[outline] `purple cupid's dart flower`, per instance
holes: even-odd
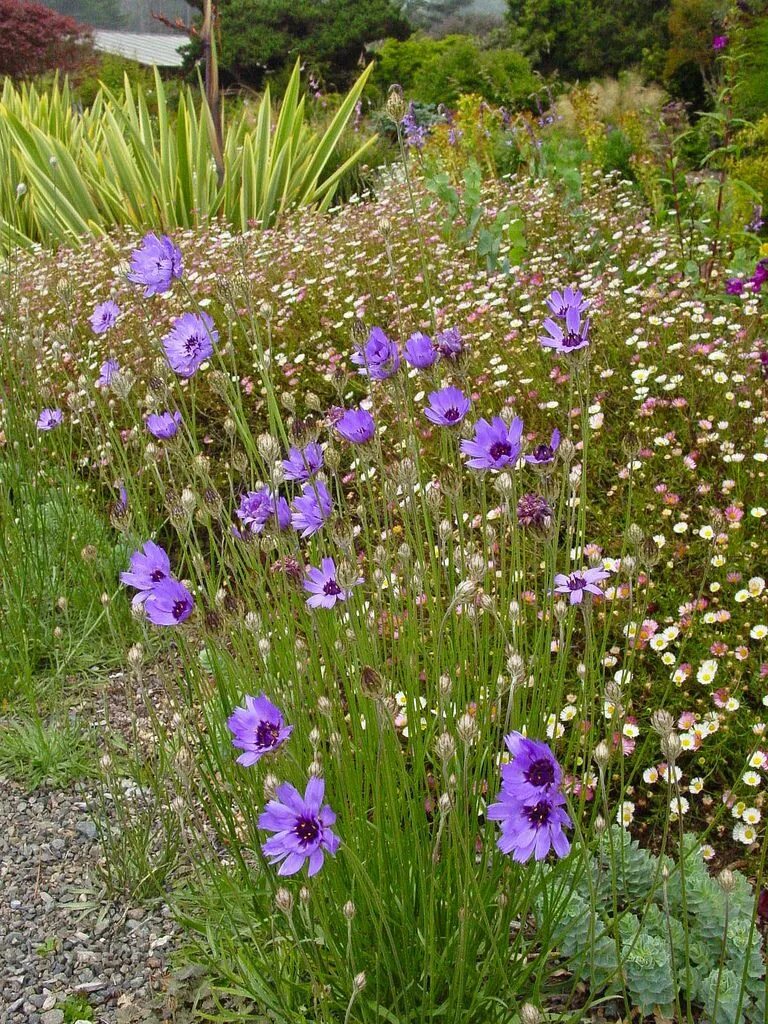
[[[456,360],[462,352],[464,347],[459,329],[454,327],[440,332],[435,336],[435,343],[439,353],[442,358],[447,359]]]
[[[725,287],[726,294],[733,295],[740,295],[744,290],[744,281],[736,277],[727,280]]]
[[[61,424],[63,420],[63,413],[60,409],[45,408],[40,413],[37,419],[36,424],[38,430],[45,432],[53,430]]]
[[[125,585],[136,588],[139,592],[133,601],[144,600],[144,595],[164,580],[171,578],[171,570],[169,557],[164,549],[149,539],[142,548],[137,550],[131,555],[129,571],[120,572],[120,581]]]
[[[209,359],[219,338],[218,332],[214,327],[212,318],[204,312],[200,314],[186,313],[173,321],[171,332],[161,340],[170,366],[181,377],[188,378],[194,375],[204,361]]]
[[[343,414],[334,424],[337,433],[346,440],[352,443],[359,444],[367,442],[375,435],[375,424],[372,415],[363,408],[346,410]]]
[[[571,353],[587,347],[589,343],[589,321],[587,317],[582,326],[580,312],[575,307],[569,307],[565,315],[565,330],[553,319],[549,318],[544,321],[543,326],[549,333],[540,337],[540,342],[543,347],[550,348],[559,353]]]
[[[177,625],[186,620],[192,613],[194,606],[194,600],[191,594],[183,584],[172,578],[168,578],[155,585],[153,589],[147,592],[143,603],[148,620],[156,625]]]
[[[351,593],[348,588],[344,588],[337,582],[337,569],[333,558],[323,558],[321,562],[321,568],[310,567],[307,572],[307,577],[304,583],[304,589],[312,595],[306,601],[307,606],[311,608],[321,607],[331,609],[337,602],[347,600]],[[358,585],[363,583],[363,578],[359,577],[351,585]]]
[[[408,338],[404,348],[404,356],[409,365],[417,369],[425,369],[431,366],[437,361],[439,354],[430,337],[421,332],[416,332]]]
[[[101,389],[106,388],[109,386],[115,374],[119,372],[120,368],[118,360],[114,358],[110,358],[103,363],[100,368],[100,375],[96,381],[95,386]]]
[[[275,494],[267,487],[257,491],[247,493],[241,496],[240,506],[236,511],[236,515],[241,521],[243,526],[249,528],[252,533],[261,533],[266,525],[275,518],[280,529],[287,529],[291,524],[291,513],[286,499]]]
[[[585,593],[601,596],[603,591],[596,584],[605,579],[611,574],[606,570],[597,568],[588,568],[572,572],[568,575],[562,574],[557,574],[554,579],[554,593],[569,595],[570,605],[581,603]]]
[[[394,375],[400,365],[400,355],[397,345],[385,333],[381,328],[373,326],[365,343],[356,345],[356,350],[351,358],[352,363],[361,368],[357,372],[374,380],[384,380]]]
[[[286,480],[308,481],[323,467],[324,461],[323,451],[319,443],[313,442],[302,449],[291,447],[288,456],[282,463]]]
[[[300,531],[301,538],[306,538],[314,534],[320,529],[331,514],[333,503],[326,486],[322,481],[318,480],[304,485],[301,496],[294,499],[291,509],[292,513],[291,524],[295,530]]]
[[[159,237],[153,233],[149,233],[143,239],[141,244],[131,255],[131,267],[128,277],[131,282],[145,286],[144,297],[163,293],[169,290],[174,279],[182,277],[182,254],[167,235]]]
[[[275,834],[262,845],[262,849],[272,864],[280,864],[277,875],[286,876],[296,874],[308,861],[308,876],[314,876],[323,866],[325,853],[335,854],[340,844],[339,837],[330,829],[336,820],[336,815],[327,804],[323,805],[325,783],[322,778],[310,778],[303,797],[291,784],[285,783],[278,787],[276,793],[278,799],[269,801],[259,819],[259,827]]]
[[[113,300],[108,300],[96,306],[89,320],[94,333],[98,335],[105,333],[116,323],[117,319],[121,312],[119,307]]]
[[[566,800],[558,791],[534,796],[524,802],[502,789],[496,802],[488,806],[487,817],[500,823],[501,834],[497,842],[498,848],[505,854],[512,853],[515,862],[524,863],[534,856],[537,861],[543,860],[553,848],[558,857],[565,857],[570,849],[570,844],[562,829],[571,826],[571,820],[562,808]]]
[[[163,413],[157,414],[151,414],[146,417],[145,421],[148,431],[155,437],[159,439],[172,439],[177,433],[182,419],[180,411],[173,412],[165,411]]]
[[[522,801],[543,796],[559,789],[562,779],[562,771],[549,746],[544,742],[530,739],[515,731],[505,737],[505,743],[512,756],[512,762],[502,766],[502,789]]]
[[[554,316],[564,319],[569,309],[574,309],[580,313],[589,308],[589,300],[584,299],[583,295],[580,290],[570,287],[566,287],[562,292],[554,290],[546,300],[547,304]]]
[[[534,448],[532,453],[525,455],[525,461],[530,464],[537,465],[547,465],[554,461],[555,455],[560,443],[560,433],[558,429],[554,429],[549,444],[541,444]]]
[[[768,258],[760,260],[757,264],[753,275],[750,281],[753,292],[759,292],[766,281],[768,281]]]
[[[533,493],[522,495],[517,504],[517,518],[520,525],[526,527],[547,528],[553,517],[553,510],[544,497]]]
[[[447,387],[429,394],[429,405],[424,411],[425,416],[434,424],[444,426],[453,426],[461,423],[471,407],[471,402],[460,389],[453,387]]]
[[[499,470],[508,465],[514,465],[520,455],[523,421],[517,416],[508,427],[502,417],[494,417],[490,423],[482,417],[475,425],[475,437],[471,440],[465,439],[461,441],[461,452],[470,456],[466,465],[472,468],[482,470]]]
[[[237,763],[245,767],[249,767],[257,763],[264,754],[275,751],[287,740],[293,730],[293,726],[285,725],[283,716],[279,709],[262,694],[261,697],[245,696],[245,707],[236,707],[227,721],[227,727],[233,735],[233,747],[244,751],[237,759]]]

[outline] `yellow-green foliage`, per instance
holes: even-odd
[[[733,177],[743,182],[761,195],[763,205],[768,207],[768,114],[765,114],[757,123],[740,134],[739,139],[741,155],[731,163],[730,169]]]
[[[102,86],[90,108],[81,113],[74,110],[69,84],[56,82],[47,91],[6,81],[0,97],[0,231],[1,245],[63,242],[78,245],[85,235],[104,232],[117,224],[141,229],[191,227],[219,217],[240,230],[271,226],[288,208],[312,205],[329,206],[340,179],[374,143],[374,137],[360,144],[342,164],[329,171],[329,162],[371,71],[367,68],[341,103],[322,135],[308,124],[297,63],[276,117],[266,88],[254,122],[243,108],[227,126],[224,141],[225,181],[218,183],[211,142],[213,127],[208,108],[188,86],[180,92],[176,116],[169,117],[162,78],[155,74],[157,116],[150,115],[145,94],[126,79],[122,97]]]

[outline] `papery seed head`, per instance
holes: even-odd
[[[605,740],[601,740],[596,746],[593,753],[594,759],[599,769],[603,770],[610,760],[611,753],[610,749]]]
[[[445,765],[454,755],[456,751],[456,744],[454,738],[447,732],[443,732],[437,738],[435,742],[435,752],[440,761]]]
[[[667,711],[663,709],[658,709],[651,714],[651,727],[662,737],[669,735],[674,730],[674,721],[672,715]]]
[[[366,987],[366,976],[365,972],[360,972],[356,974],[353,980],[353,990],[356,994],[360,992]]]
[[[343,905],[343,913],[345,918],[349,921],[353,920],[356,914],[356,907],[353,901],[349,900]]]
[[[724,868],[717,877],[718,884],[723,892],[727,894],[730,894],[734,892],[736,888],[736,880],[735,876],[731,870],[727,868]]]
[[[280,784],[280,780],[272,772],[265,775],[263,782],[263,787],[265,799],[270,800],[275,799],[277,789]]]
[[[660,741],[660,749],[670,765],[674,764],[682,751],[682,743],[679,736],[676,732],[672,732],[667,735],[662,737]]]
[[[291,914],[294,904],[294,899],[292,893],[287,889],[282,887],[277,889],[275,896],[275,904],[278,910],[285,914],[286,916]]]
[[[459,719],[456,726],[458,736],[465,744],[470,745],[478,738],[479,730],[475,717],[469,713],[465,713]]]
[[[520,1024],[543,1024],[544,1018],[540,1011],[530,1003],[527,1003],[522,1006],[520,1013]]]

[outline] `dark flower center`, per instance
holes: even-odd
[[[200,351],[202,344],[202,340],[198,335],[192,334],[185,340],[184,345],[187,354],[191,356],[195,355]]]
[[[491,458],[495,461],[497,461],[503,457],[509,457],[512,451],[511,446],[508,441],[498,441],[491,445],[489,452]]]
[[[554,767],[551,761],[545,758],[539,758],[531,763],[525,774],[526,781],[531,785],[540,788],[553,785],[555,776]]]
[[[541,444],[535,448],[533,454],[535,460],[540,462],[551,461],[554,456],[553,448],[547,444]]]
[[[542,827],[549,821],[551,810],[550,804],[546,801],[541,801],[533,805],[525,807],[525,813],[531,825],[536,828]]]
[[[166,578],[166,574],[158,568],[153,570],[150,577],[153,582],[159,582]]]
[[[320,827],[316,818],[312,817],[302,817],[297,821],[294,832],[302,844],[307,845],[316,841],[320,833]]]
[[[342,588],[340,587],[335,579],[330,579],[325,582],[323,589],[324,593],[329,596],[336,596],[342,593]]]
[[[174,603],[172,610],[173,617],[179,622],[189,606],[186,600],[182,599]]]
[[[444,418],[450,422],[454,422],[459,419],[459,413],[458,408],[452,407],[444,411]]]
[[[564,347],[569,348],[577,347],[582,344],[584,339],[580,333],[569,331],[564,337],[562,343]]]
[[[582,590],[586,585],[586,581],[582,575],[577,573],[572,573],[568,580],[568,586],[570,590]]]
[[[256,729],[255,736],[255,742],[258,747],[271,747],[275,745],[277,741],[279,733],[279,725],[266,721],[260,721]]]

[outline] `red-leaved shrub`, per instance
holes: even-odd
[[[91,31],[71,18],[60,14],[40,4],[23,0],[0,0],[0,74],[18,78],[29,77],[56,69],[67,72],[77,69],[91,54]]]

